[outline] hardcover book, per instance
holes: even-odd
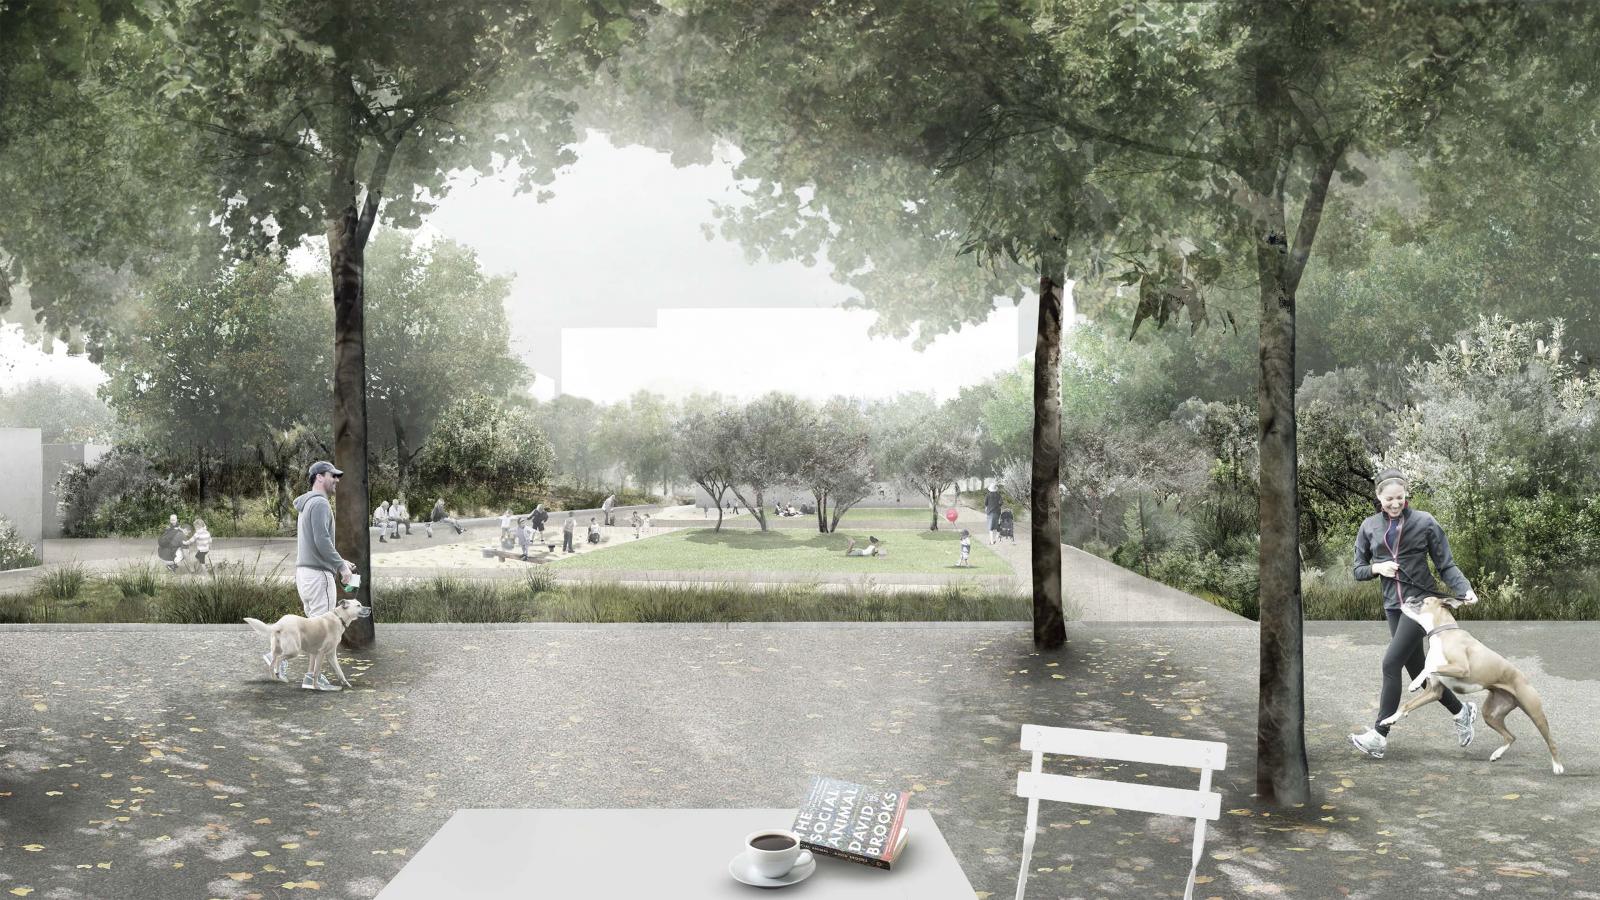
[[[817,854],[827,855],[889,870],[903,851],[908,833],[904,823],[911,792],[881,790],[841,780],[818,776],[813,779],[799,808],[792,829],[800,837],[803,846]]]

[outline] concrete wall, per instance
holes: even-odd
[[[42,519],[43,495],[40,475],[43,466],[42,431],[35,428],[0,428],[0,514],[11,522],[23,539],[33,544],[35,555],[43,558]]]
[[[97,462],[111,450],[110,445],[76,443],[72,444],[44,444],[43,449],[42,476],[43,502],[42,517],[42,537],[53,539],[62,536],[61,518],[57,508],[55,484],[60,475],[71,465],[91,465]]]

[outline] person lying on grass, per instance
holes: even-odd
[[[886,551],[875,536],[869,536],[869,544],[863,549],[855,549],[856,541],[853,537],[846,548],[846,556],[861,557],[877,556],[881,558],[886,556]]]

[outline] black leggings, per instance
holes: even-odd
[[[1382,662],[1382,684],[1377,722],[1397,712],[1400,702],[1402,665],[1412,680],[1424,670],[1426,657],[1424,646],[1425,631],[1420,625],[1396,609],[1385,610],[1392,638]],[[1462,704],[1452,690],[1445,687],[1439,700],[1453,715],[1460,712]],[[1383,725],[1375,725],[1376,731],[1387,736],[1391,727]]]

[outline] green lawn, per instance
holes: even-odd
[[[637,541],[619,534],[617,545],[550,563],[552,570],[647,571],[829,573],[903,573],[1009,575],[1012,569],[974,536],[969,568],[956,568],[959,551],[959,530],[938,531],[900,530],[874,532],[888,553],[884,558],[846,557],[843,551],[851,537],[863,547],[869,534],[863,531],[844,531],[827,534],[786,530],[763,532],[735,528],[717,532],[710,529],[686,529]]]

